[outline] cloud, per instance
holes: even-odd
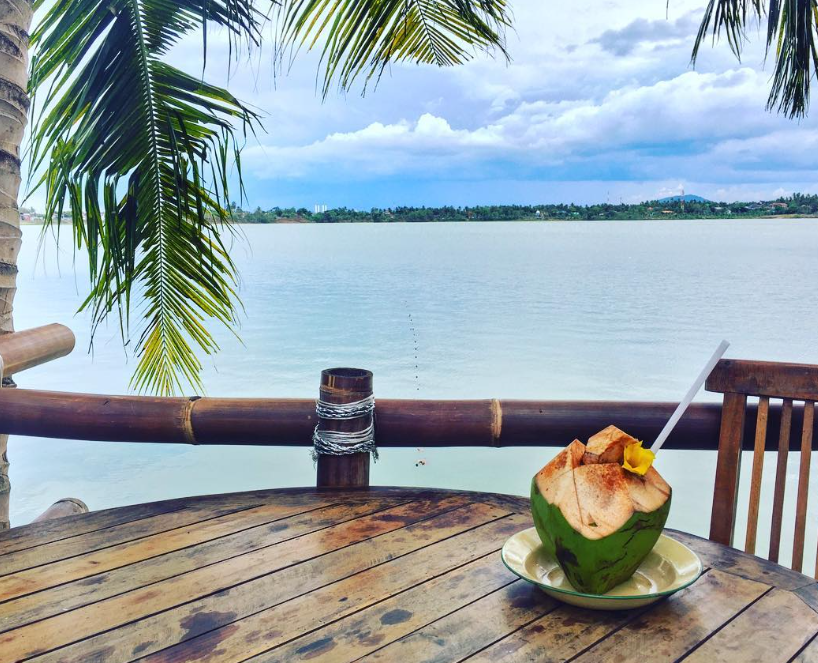
[[[453,162],[473,159],[478,152],[490,157],[502,150],[504,138],[491,127],[482,127],[475,130],[453,129],[445,119],[425,112],[414,122],[403,120],[393,124],[373,123],[357,131],[343,133],[337,132],[304,146],[267,146],[246,149],[243,159],[257,177],[276,178],[280,177],[293,178],[313,177],[317,172],[333,170],[342,177],[378,176],[418,169],[440,172],[441,166],[450,167]]]
[[[792,125],[785,119],[758,111],[766,97],[767,76],[746,67],[715,74],[691,71],[645,86],[631,86],[611,91],[600,100],[546,101],[521,101],[501,117],[475,127],[453,126],[446,118],[430,113],[392,123],[374,122],[359,130],[332,133],[308,144],[251,148],[245,155],[245,163],[258,178],[371,180],[388,176],[407,176],[415,179],[449,177],[480,179],[512,171],[523,177],[547,177],[555,180],[589,178],[673,179],[695,176],[704,168],[718,182],[770,177],[775,170],[807,171],[816,174],[814,159],[818,129]]]
[[[672,21],[668,19],[650,20],[639,18],[631,22],[622,28],[606,30],[588,43],[597,44],[605,51],[617,56],[626,56],[641,48],[654,48],[661,45],[674,45],[683,44],[689,49],[698,28],[701,18],[701,12],[690,12]]]
[[[730,162],[742,171],[763,169],[771,173],[776,172],[791,175],[799,170],[815,174],[818,169],[816,158],[818,151],[818,128],[809,128],[797,125],[793,125],[774,131],[755,136],[743,136],[721,142],[712,149],[711,156],[717,159]]]
[[[797,125],[764,111],[770,76],[763,71],[763,37],[746,49],[740,66],[724,43],[703,49],[695,70],[690,67],[690,52],[705,0],[674,0],[672,4],[619,0],[580,4],[517,0],[514,4],[514,29],[508,36],[511,63],[479,55],[465,66],[449,68],[396,64],[389,69],[378,88],[362,98],[354,92],[321,100],[316,91],[317,55],[299,58],[289,74],[274,81],[269,73],[269,53],[226,76],[227,50],[213,37],[207,79],[228,85],[233,94],[264,111],[266,132],[244,152],[245,179],[251,194],[250,205],[311,204],[318,190],[327,203],[359,206],[483,201],[570,200],[581,202],[604,200],[608,194],[633,200],[655,197],[661,189],[684,185],[687,192],[720,198],[717,192],[742,198],[754,193],[804,189],[818,179],[814,160],[817,125],[811,118]],[[196,37],[173,54],[174,61],[188,61],[191,72],[201,70],[194,60],[202,44]]]

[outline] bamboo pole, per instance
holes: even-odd
[[[16,373],[69,354],[74,349],[75,339],[70,329],[60,324],[52,324],[18,332],[11,332],[0,335],[0,378],[4,392],[15,386],[11,376]],[[10,483],[8,472],[9,464],[7,453],[8,434],[1,434],[0,439],[0,530],[7,529],[10,525],[9,519]]]
[[[251,399],[205,398],[200,399],[94,395],[17,389],[0,389],[0,433],[67,439],[214,445],[309,446],[317,418],[313,399]],[[378,399],[376,417],[376,439],[379,447],[540,446],[562,446],[574,438],[585,439],[611,423],[641,439],[655,439],[677,404],[652,402],[470,400],[466,401],[408,400]],[[717,449],[721,411],[719,403],[693,403],[667,441],[666,449]],[[770,406],[769,425],[775,427],[780,419],[780,407]],[[754,448],[753,432],[748,430],[742,445],[747,449]],[[755,417],[755,406],[749,405],[747,417]]]
[[[8,473],[9,464],[7,454],[7,445],[9,436],[6,434],[0,434],[0,533],[10,527],[10,481]]]
[[[77,498],[64,498],[54,503],[32,522],[41,522],[65,517],[78,514],[87,513],[89,510],[86,504]]]
[[[3,377],[8,377],[22,371],[39,365],[69,354],[75,346],[75,337],[69,328],[60,324],[51,324],[23,331],[0,335],[0,356]]]

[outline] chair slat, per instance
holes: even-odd
[[[784,500],[786,485],[786,475],[791,428],[793,399],[784,399],[781,415],[781,421],[773,506],[772,519],[770,537],[769,559],[777,563],[779,558]]]
[[[796,516],[793,549],[792,568],[797,571],[802,571],[808,497],[810,464],[814,415],[814,401],[805,401],[804,408],[799,473],[799,479],[797,491]]]
[[[769,408],[769,397],[763,396],[759,398],[756,426],[753,461],[746,535],[745,544],[745,551],[751,554],[755,554],[759,508],[762,477]]]
[[[732,545],[738,490],[741,445],[743,437],[747,396],[743,394],[725,393],[723,403],[718,456],[717,460],[716,481],[711,517],[710,540],[727,545]]]

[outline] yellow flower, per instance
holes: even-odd
[[[655,459],[655,454],[648,449],[643,449],[641,440],[627,446],[624,451],[624,457],[623,468],[628,471],[640,475],[645,475]]]

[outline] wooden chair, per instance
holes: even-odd
[[[715,485],[711,519],[710,540],[733,546],[742,443],[745,437],[745,416],[748,411],[748,397],[758,397],[755,432],[752,438],[754,451],[745,543],[745,552],[755,554],[764,452],[767,445],[768,425],[778,424],[777,461],[768,559],[778,563],[782,525],[788,455],[791,445],[797,450],[797,442],[791,442],[792,423],[802,421],[800,440],[801,457],[797,490],[792,569],[802,571],[808,497],[810,460],[815,422],[814,412],[818,393],[818,366],[813,365],[734,360],[721,360],[706,381],[706,390],[724,394]],[[783,404],[770,406],[770,398],[781,399]],[[804,401],[803,408],[794,407],[794,401]],[[770,440],[770,448],[775,449],[774,440]]]

